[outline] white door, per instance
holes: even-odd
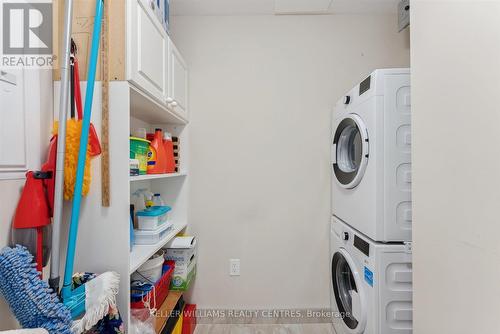
[[[168,38],[160,23],[153,12],[154,1],[132,0],[130,11],[129,39],[128,50],[129,68],[128,73],[129,80],[156,99],[163,103],[168,90],[167,83],[167,78],[168,74],[166,68],[165,60],[167,56]]]
[[[351,257],[344,248],[341,248],[333,254],[331,268],[331,273],[333,294],[335,303],[344,328],[349,333],[363,333],[366,326],[366,309],[360,276],[360,274],[356,268]]]
[[[2,70],[0,73],[0,171],[0,179],[13,177],[17,171],[24,177],[24,173],[27,169],[26,130],[26,111],[23,105],[24,101],[24,94],[22,82],[22,73],[7,72]]]
[[[357,114],[348,114],[338,125],[334,131],[332,153],[332,159],[334,175],[340,186],[347,189],[351,189],[355,187],[361,182],[368,163],[369,155],[369,142],[367,129],[362,120]]]
[[[169,72],[170,76],[169,85],[169,92],[167,102],[170,108],[185,118],[188,119],[188,68],[182,56],[174,44],[170,40],[169,47]]]

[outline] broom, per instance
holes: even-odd
[[[89,329],[108,314],[110,307],[116,305],[116,297],[119,287],[119,275],[113,271],[102,274],[73,290],[73,274],[75,254],[83,184],[89,134],[91,114],[96,72],[102,18],[103,14],[103,0],[97,0],[90,56],[84,111],[78,156],[78,160],[74,193],[72,205],[64,279],[64,284],[61,292],[63,301],[70,311],[74,320],[84,313],[83,317],[75,322],[73,326],[73,332],[80,333]]]

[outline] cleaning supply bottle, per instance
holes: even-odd
[[[172,135],[168,132],[164,132],[163,140],[163,144],[165,152],[166,158],[166,173],[174,173],[176,167],[174,155],[174,149],[172,139]]]
[[[142,188],[144,189],[139,189],[135,191],[132,193],[130,198],[131,202],[134,206],[135,211],[137,212],[145,210],[147,210],[151,207],[154,206],[154,195],[148,189]]]
[[[165,206],[165,203],[161,197],[161,194],[159,193],[155,193],[153,198],[153,202],[154,206]]]
[[[153,174],[157,167],[156,168],[157,160],[157,155],[156,150],[152,145],[150,142],[148,149],[147,156],[147,174]]]
[[[154,206],[154,194],[152,193],[148,190],[144,190],[143,192],[144,198],[144,202],[146,209],[144,210],[149,210],[150,208]]]
[[[151,143],[150,151],[148,154],[148,174],[159,174],[166,173],[167,168],[166,167],[166,158],[165,151],[163,143],[163,136],[162,129],[157,128],[155,131],[154,137]],[[150,158],[149,154],[151,154]]]

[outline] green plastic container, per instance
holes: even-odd
[[[143,175],[147,174],[147,156],[149,148],[150,141],[142,138],[134,137],[130,137],[130,159],[137,159],[139,162],[139,175]]]

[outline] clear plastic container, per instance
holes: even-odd
[[[137,212],[136,217],[137,215],[137,221],[139,230],[155,230],[159,228],[165,224],[169,222],[169,213],[172,209],[168,206],[152,206],[151,208],[141,211]]]
[[[156,230],[135,230],[135,245],[152,245],[157,243],[169,233],[173,226],[173,223],[168,222],[160,228]]]

